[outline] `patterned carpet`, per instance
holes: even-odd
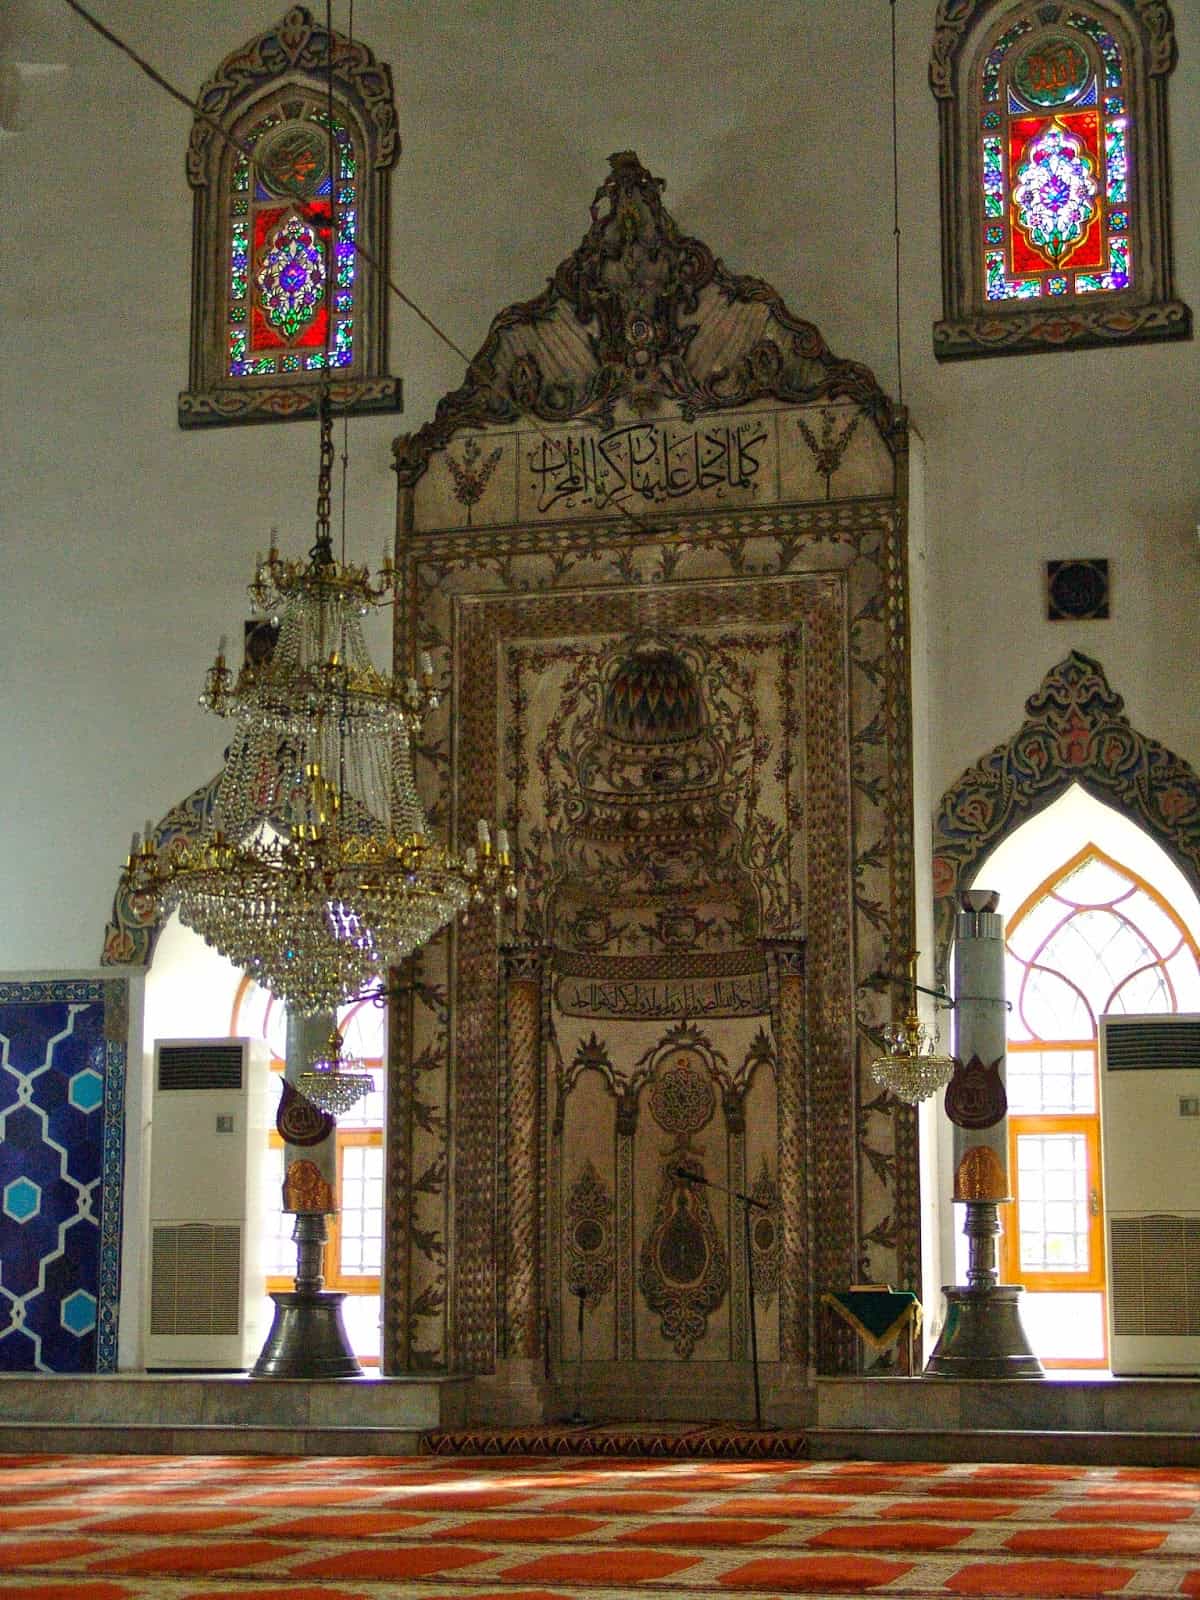
[[[758,1600],[789,1595],[940,1597],[1200,1596],[1200,1470],[534,1457],[474,1458],[52,1457],[0,1457],[0,1589],[38,1600],[575,1600],[620,1600],[657,1593],[689,1600],[712,1594]]]
[[[546,1424],[517,1427],[478,1426],[471,1428],[429,1430],[421,1436],[422,1449],[436,1455],[542,1455],[748,1459],[800,1459],[808,1455],[808,1439],[804,1431],[765,1429],[726,1423],[697,1425],[587,1424]]]

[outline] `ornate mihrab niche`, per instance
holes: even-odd
[[[500,313],[461,390],[445,398],[428,428],[395,444],[400,484],[398,546],[415,636],[396,639],[399,666],[416,644],[433,652],[446,693],[422,740],[421,772],[438,826],[497,811],[516,845],[522,896],[499,927],[488,912],[425,951],[401,979],[392,1016],[385,1358],[392,1369],[472,1371],[478,1416],[531,1416],[560,1407],[578,1378],[609,1415],[745,1414],[750,1336],[746,1244],[737,1192],[762,1200],[751,1234],[760,1351],[779,1395],[800,1394],[812,1369],[839,1370],[850,1353],[815,1314],[821,1291],[866,1277],[912,1285],[919,1260],[915,1119],[872,1090],[865,1073],[889,1000],[874,976],[907,946],[913,907],[903,422],[864,367],[840,359],[760,281],[731,275],[700,241],[682,235],[661,204],[661,184],[626,153],[595,195],[588,232],[540,298]]]

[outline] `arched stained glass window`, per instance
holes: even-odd
[[[188,155],[188,175],[195,192],[190,386],[180,397],[181,426],[288,419],[315,414],[321,373],[332,369],[335,406],[349,412],[400,410],[400,381],[385,375],[388,184],[398,150],[390,74],[361,43],[333,34],[333,139],[329,127],[329,36],[303,7],[293,7],[273,29],[229,56],[202,91]]]
[[[1040,0],[1015,6],[999,0],[942,0],[930,73],[941,111],[944,320],[935,326],[935,353],[942,358],[1191,336],[1190,311],[1173,298],[1166,161],[1166,78],[1176,59],[1169,6],[1158,3],[1153,30],[1138,0]]]
[[[336,179],[331,172],[327,108],[313,101],[286,97],[279,107],[255,118],[240,140],[253,159],[235,150],[229,166],[227,377],[240,378],[324,370],[329,353],[332,369],[348,369],[354,365],[357,262],[355,247],[361,153],[345,123],[334,118]],[[335,181],[337,236],[332,306],[326,283],[330,231],[333,225]],[[333,315],[333,340],[328,322]]]

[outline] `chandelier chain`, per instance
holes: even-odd
[[[335,455],[333,436],[332,405],[327,382],[322,389],[319,405],[320,438],[316,517],[316,540],[310,554],[314,563],[320,566],[333,565],[331,530],[332,478]]]

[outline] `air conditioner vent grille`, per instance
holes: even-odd
[[[183,1336],[236,1335],[240,1332],[241,1227],[237,1224],[183,1224],[153,1227],[151,1253],[150,1335]]]
[[[160,1091],[181,1090],[240,1090],[243,1084],[244,1052],[241,1044],[221,1041],[201,1042],[191,1044],[161,1044],[158,1053],[158,1087]]]
[[[1189,1337],[1200,1336],[1200,1217],[1151,1214],[1135,1217],[1110,1218],[1110,1285],[1112,1329],[1114,1336],[1138,1336]]]
[[[1200,1020],[1169,1017],[1120,1021],[1107,1018],[1104,1024],[1105,1041],[1104,1060],[1107,1071],[1186,1069],[1200,1069]]]

